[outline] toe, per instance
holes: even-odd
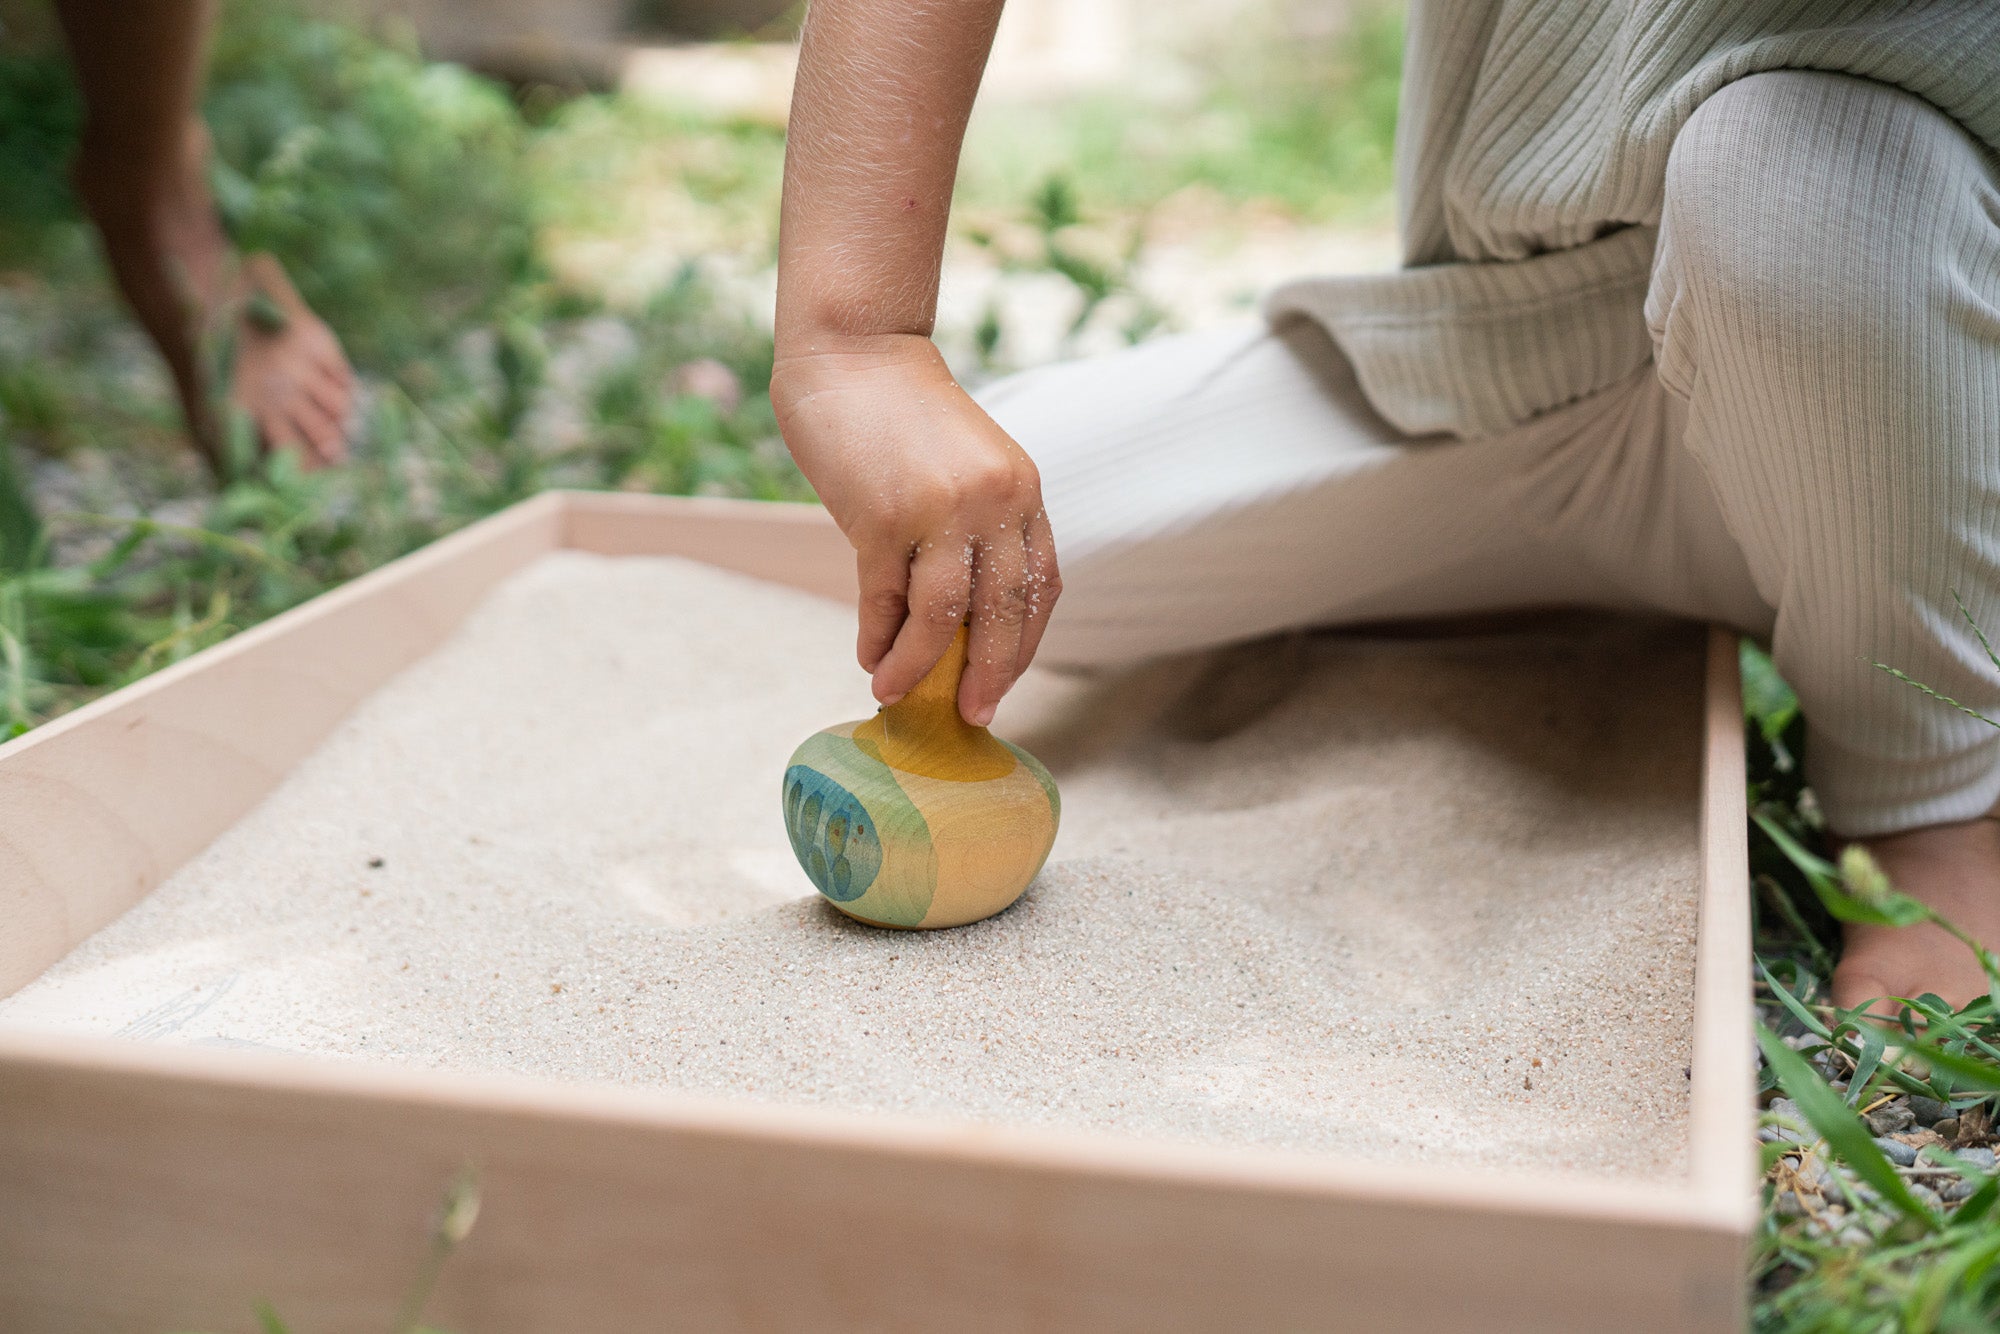
[[[290,452],[310,466],[314,466],[316,461],[312,447],[296,423],[287,415],[273,412],[256,418],[259,436],[266,451],[270,453]]]
[[[1831,981],[1831,1000],[1840,1009],[1851,1009],[1875,1000],[1868,1013],[1893,1018],[1898,1007],[1881,998],[1897,993],[1873,965],[1857,960],[1844,960],[1835,971]]]
[[[344,387],[351,389],[355,378],[353,370],[338,342],[329,331],[327,337],[328,348],[321,360],[322,367],[333,380]]]
[[[309,380],[305,392],[312,403],[326,416],[344,430],[349,420],[353,398],[351,385],[322,373]]]
[[[352,386],[354,373],[337,338],[330,329],[315,319],[311,328],[300,330],[300,344],[311,373],[315,376],[344,387]]]

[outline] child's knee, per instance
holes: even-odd
[[[1967,264],[1987,268],[2000,247],[1991,173],[1977,144],[1931,104],[1898,89],[1854,77],[1808,71],[1781,71],[1748,76],[1718,90],[1696,108],[1674,141],[1666,171],[1661,237],[1647,312],[1668,386],[1684,394],[1695,356],[1729,355],[1753,371],[1843,377],[1866,369],[1855,358],[1874,359],[1912,337]]]

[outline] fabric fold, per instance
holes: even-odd
[[[1446,263],[1381,274],[1307,278],[1284,284],[1267,296],[1264,314],[1274,323],[1302,316],[1322,326],[1346,355],[1372,407],[1406,434],[1473,438],[1495,434],[1612,385],[1646,364],[1653,350],[1643,311],[1656,234],[1654,227],[1625,227],[1588,244],[1517,261]]]

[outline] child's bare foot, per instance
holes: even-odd
[[[1896,889],[1930,906],[1988,948],[2000,948],[2000,822],[1987,818],[1862,840]],[[1958,1007],[1987,992],[1987,978],[1971,949],[1939,928],[1926,923],[1903,928],[1845,924],[1843,956],[1831,982],[1834,1004],[1848,1008],[1880,996],[1917,997],[1929,991]]]
[[[293,450],[309,468],[339,461],[346,456],[346,431],[353,390],[353,374],[334,335],[304,304],[274,259],[262,254],[239,259],[224,233],[206,186],[207,137],[198,127],[190,127],[183,164],[156,182],[134,174],[86,142],[75,172],[79,194],[99,231],[109,263],[126,298],[166,360],[195,442],[214,464],[221,465],[226,403],[245,414],[265,448]],[[226,375],[227,399],[219,396]]]

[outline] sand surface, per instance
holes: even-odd
[[[779,778],[793,745],[820,726],[872,712],[845,608],[694,563],[560,553],[499,588],[448,645],[376,693],[269,800],[146,900],[0,1007],[0,1023],[684,1089],[728,1096],[1263,1145],[1459,1166],[1655,1177],[1683,1170],[1693,960],[1698,716],[1694,635],[1645,623],[1595,621],[1456,639],[1295,638],[1106,679],[1033,676],[1004,707],[997,729],[1043,756],[1064,786],[1064,826],[1049,867],[1015,910],[957,932],[891,934],[854,925],[819,901],[792,860],[779,817]]]

